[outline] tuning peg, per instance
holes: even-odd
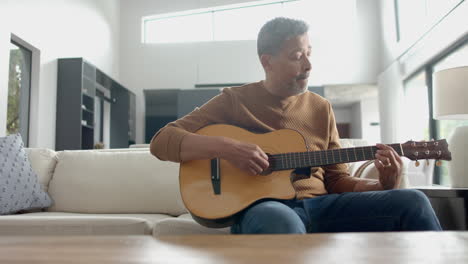
[[[443,163],[439,160],[436,161],[436,166],[441,166],[442,164]]]
[[[420,163],[418,160],[416,160],[415,165],[417,167],[419,167]]]

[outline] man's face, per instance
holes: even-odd
[[[308,83],[308,79],[311,69],[310,57],[311,51],[311,47],[309,41],[309,37],[307,33],[286,40],[278,54],[272,56],[270,60],[270,67],[269,72],[272,80],[276,85],[282,89],[282,93],[289,96],[300,94],[307,90]]]

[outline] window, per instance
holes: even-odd
[[[404,122],[405,138],[406,138],[418,141],[423,140],[429,140],[430,136],[429,121],[430,121],[429,106],[428,88],[426,84],[426,72],[422,72],[407,80],[404,84],[404,105],[405,109]]]
[[[31,50],[27,49],[16,41],[12,40],[10,46],[9,76],[8,87],[8,97],[7,120],[7,134],[13,134],[20,133],[26,146],[28,146],[29,130],[29,116],[31,77],[32,54]]]
[[[408,137],[414,139],[421,140],[449,138],[454,129],[461,125],[468,125],[468,121],[464,120],[434,120],[432,117],[432,76],[434,72],[449,68],[468,65],[468,34],[461,39],[426,64],[420,72],[414,74],[404,82],[404,88],[405,92],[404,97],[405,103],[404,122]],[[434,184],[449,185],[449,181],[447,163],[442,161],[442,167],[434,167]]]
[[[311,35],[341,35],[343,39],[352,36],[355,14],[355,0],[336,0],[320,1],[292,0],[258,1],[230,5],[172,13],[142,18],[142,43],[165,43],[211,41],[244,40],[255,40],[262,24],[275,17],[282,16],[299,18],[308,22],[311,26]]]
[[[212,40],[212,13],[209,12],[195,14],[178,16],[166,17],[145,22],[145,42],[154,43],[181,42],[202,41],[208,41]]]
[[[257,35],[262,25],[267,21],[281,15],[281,11],[282,5],[281,4],[275,4],[256,6],[245,8],[227,10],[213,13],[215,23],[214,28],[214,40],[218,41],[233,40],[252,40],[257,38]]]
[[[465,0],[394,0],[396,22],[397,41],[403,40],[406,41],[413,41],[420,37],[439,21],[459,4]]]
[[[461,66],[468,66],[468,42],[462,46],[451,52],[446,57],[435,64],[433,68],[433,73],[444,69],[456,67]],[[436,132],[439,138],[449,138],[452,133],[456,127],[460,126],[464,126],[468,125],[468,120],[437,120],[436,123]],[[444,162],[440,169],[440,176],[441,184],[445,185],[449,185],[449,182],[447,163]]]

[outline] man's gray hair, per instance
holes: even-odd
[[[269,21],[262,26],[258,35],[257,42],[257,52],[259,57],[263,54],[276,55],[280,50],[284,42],[292,37],[298,36],[303,34],[307,32],[309,28],[308,24],[301,20],[294,19],[283,17],[278,17]]]

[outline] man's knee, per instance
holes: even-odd
[[[396,190],[392,190],[391,193],[392,194],[391,199],[396,202],[401,206],[407,206],[410,208],[418,208],[431,207],[429,199],[427,197],[422,191],[413,189],[398,189]]]
[[[242,233],[260,233],[264,234],[285,233],[305,233],[306,231],[304,224],[298,215],[291,208],[280,202],[274,201],[267,201],[258,204],[248,209],[243,217],[241,225]]]

